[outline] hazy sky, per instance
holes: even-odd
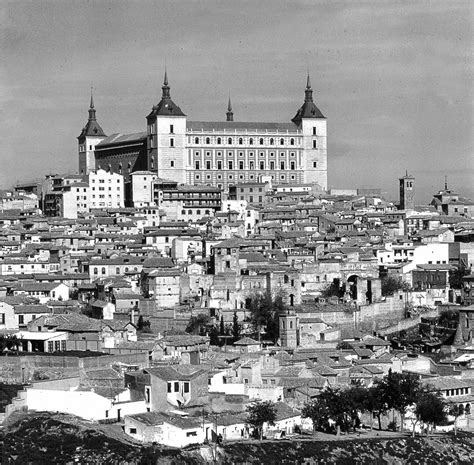
[[[166,62],[173,99],[192,120],[224,120],[228,96],[230,92],[236,120],[289,122],[303,101],[306,72],[310,72],[316,103],[328,119],[329,187],[380,187],[395,198],[398,178],[406,169],[417,177],[417,203],[428,203],[432,193],[442,188],[446,174],[451,187],[474,198],[473,63],[473,1],[408,2],[388,1],[222,1],[82,1],[1,1],[1,150],[0,187],[9,187],[18,180],[27,181],[49,172],[61,173],[77,171],[77,137],[87,120],[90,86],[94,86],[97,117],[106,134],[145,131],[148,111],[159,101],[164,68]]]

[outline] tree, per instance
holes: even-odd
[[[322,290],[321,295],[326,298],[335,297],[341,298],[344,297],[345,291],[344,287],[340,285],[340,280],[339,278],[335,278],[332,283]]]
[[[354,409],[349,396],[342,391],[329,387],[321,392],[319,397],[326,407],[329,418],[335,423],[336,429],[336,435],[339,435],[341,430],[344,431],[348,431],[353,421],[353,413]]]
[[[192,316],[189,321],[188,325],[186,328],[186,332],[194,334],[198,334],[201,333],[203,327],[209,326],[210,322],[210,318],[208,315],[201,313],[196,316]]]
[[[266,336],[274,342],[279,338],[279,316],[285,312],[287,308],[284,302],[284,296],[282,292],[278,292],[273,297],[270,292],[260,293],[257,292],[246,299],[246,308],[250,314],[250,320],[257,334],[258,341],[260,341],[262,329],[265,328]]]
[[[455,289],[461,289],[463,284],[463,279],[465,275],[469,274],[469,269],[462,265],[459,266],[459,267],[449,272],[449,282],[450,288]]]
[[[386,414],[389,409],[389,406],[387,400],[384,396],[384,391],[382,386],[376,381],[371,387],[367,389],[365,402],[365,406],[366,410],[377,417],[379,430],[382,430],[381,423],[381,416]],[[373,426],[371,421],[371,430]]]
[[[401,277],[393,276],[387,276],[382,278],[381,285],[382,296],[393,296],[394,293],[401,290],[404,291],[408,291],[410,287],[409,284],[403,281]]]
[[[225,335],[226,333],[224,321],[223,315],[221,315],[220,321],[220,325],[219,334],[221,335]]]
[[[457,434],[457,419],[465,413],[465,409],[463,404],[451,404],[448,409],[448,413],[449,415],[454,417],[454,427],[455,437]]]
[[[137,330],[141,331],[143,328],[143,317],[144,316],[140,315],[137,322]]]
[[[433,427],[441,423],[445,422],[447,417],[445,409],[445,403],[439,394],[435,392],[424,391],[419,393],[418,398],[415,404],[414,414],[416,419],[413,423],[413,437],[415,434],[415,426],[418,421],[427,424],[427,436],[430,425]]]
[[[313,432],[320,431],[324,432],[329,430],[329,411],[326,403],[324,399],[318,397],[313,400],[306,403],[303,407],[301,414],[302,418],[307,418],[311,419],[313,427]]]
[[[18,337],[14,334],[1,334],[0,337],[0,355],[5,353],[6,355],[9,351],[13,351],[17,352],[19,347],[21,343]]]
[[[234,342],[240,339],[241,329],[241,327],[239,323],[237,314],[235,311],[233,315],[232,331],[232,335],[234,340],[233,342]]]
[[[257,401],[247,407],[247,411],[248,415],[247,420],[247,424],[251,425],[254,429],[258,435],[261,441],[263,437],[263,427],[264,423],[268,423],[270,425],[274,425],[275,420],[277,412],[276,407],[274,403],[270,401]]]
[[[380,390],[380,394],[387,409],[393,408],[399,412],[401,417],[401,428],[403,428],[404,418],[408,407],[414,404],[418,398],[421,387],[419,380],[413,375],[402,373],[393,373],[390,369],[388,374],[379,381]]]

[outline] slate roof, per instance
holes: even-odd
[[[178,105],[173,102],[169,95],[169,88],[166,82],[163,88],[163,93],[162,98],[158,104],[153,107],[151,113],[146,118],[150,118],[158,116],[166,116],[170,117],[177,116],[186,116],[183,112]],[[166,88],[168,92],[166,96],[166,94]]]
[[[105,132],[103,130],[97,121],[94,118],[92,121],[90,118],[82,130],[80,135],[78,137],[79,141],[80,140],[87,136],[97,137],[100,136],[106,136]]]
[[[232,132],[245,130],[259,132],[269,131],[270,132],[287,132],[297,134],[297,128],[294,123],[256,122],[239,122],[217,121],[213,122],[199,121],[186,121],[186,131],[199,131],[210,132],[214,131],[227,132],[225,131]]]
[[[98,144],[96,145],[96,149],[104,148],[107,146],[115,145],[126,144],[134,142],[141,142],[146,139],[147,135],[146,131],[137,133],[127,134],[115,133],[107,137]]]

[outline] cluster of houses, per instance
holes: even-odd
[[[465,406],[464,426],[474,424],[470,411],[473,399],[474,369],[474,226],[469,203],[445,188],[428,207],[399,209],[375,191],[343,191],[324,194],[307,185],[236,184],[225,200],[215,188],[178,186],[140,171],[130,176],[144,187],[133,206],[124,207],[121,195],[127,187],[112,180],[114,205],[89,204],[102,185],[108,188],[110,175],[102,170],[89,173],[88,184],[68,176],[51,178],[51,189],[32,209],[33,192],[25,192],[25,203],[11,201],[16,208],[0,208],[0,337],[17,341],[0,355],[0,383],[16,383],[19,387],[16,397],[0,409],[4,417],[18,408],[63,412],[102,422],[123,422],[125,432],[136,439],[178,447],[217,439],[240,440],[253,433],[246,422],[246,407],[257,400],[271,400],[277,407],[276,425],[265,425],[265,435],[289,434],[308,426],[301,417],[301,407],[328,386],[369,385],[390,371],[415,373],[450,400]],[[270,342],[264,332],[254,335],[247,303],[255,294],[281,294],[286,309],[279,317],[278,339]],[[436,320],[447,309],[460,315],[456,326],[445,340],[434,331],[417,352],[389,342],[391,338],[416,328],[419,323]],[[185,333],[190,319],[203,314],[209,323],[200,334]],[[223,347],[211,345],[207,331],[211,325],[221,328]],[[68,204],[64,198],[75,198],[73,217],[58,216]],[[394,289],[385,289],[388,281],[404,284]],[[240,337],[230,337],[237,320]]]

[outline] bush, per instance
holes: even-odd
[[[388,424],[387,429],[394,432],[398,430],[398,426],[396,421],[392,421]]]

